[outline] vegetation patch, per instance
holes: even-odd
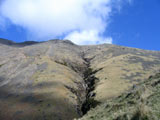
[[[80,120],[159,120],[160,118],[160,102],[159,104],[160,96],[160,73],[159,73],[154,76],[152,76],[148,79],[133,87],[133,89],[128,92],[123,94],[118,97],[111,99],[102,104],[98,105],[95,109],[90,110],[87,114],[83,116]]]
[[[94,72],[92,68],[90,68],[90,59],[88,59],[84,58],[84,59],[86,63],[87,68],[85,72],[84,73],[84,79],[86,86],[87,84],[86,93],[86,99],[82,105],[81,110],[84,116],[91,108],[95,108],[98,104],[99,106],[100,102],[94,99],[94,98],[96,94],[96,93],[93,92],[95,89],[96,82],[99,81],[97,77],[95,77],[95,73],[96,73],[100,70],[102,69],[96,70]]]
[[[3,65],[5,64],[0,64],[0,69]]]
[[[66,66],[67,66],[67,62],[63,61],[65,62],[62,62],[55,60],[56,63],[59,64]]]

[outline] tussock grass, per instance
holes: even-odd
[[[150,78],[143,82],[142,82],[128,92],[123,94],[118,97],[111,99],[100,105],[88,112],[89,113],[79,120],[159,120],[160,118],[160,102],[159,104],[160,96],[160,73],[154,76],[150,77]]]

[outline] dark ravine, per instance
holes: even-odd
[[[91,62],[92,58],[85,58],[85,54],[83,52],[82,55],[82,59],[84,60],[85,64],[86,67],[83,69],[86,69],[78,72],[76,71],[72,68],[72,69],[83,77],[83,82],[78,82],[76,83],[78,88],[79,89],[75,89],[71,87],[67,86],[64,86],[77,96],[77,101],[78,105],[76,106],[77,112],[79,115],[81,117],[87,113],[91,108],[95,108],[96,106],[100,104],[100,102],[95,100],[94,98],[96,95],[96,93],[92,91],[96,90],[95,89],[96,84],[99,80],[96,76],[95,78],[95,73],[96,73],[100,70],[102,69],[97,70],[93,70],[90,66],[90,60]],[[81,70],[80,66],[75,66],[78,68],[79,67]]]
[[[85,115],[91,108],[95,108],[99,103],[100,105],[100,102],[95,100],[94,98],[96,94],[97,93],[93,92],[95,89],[96,84],[99,80],[96,76],[95,78],[95,73],[99,71],[100,70],[93,70],[90,65],[90,61],[94,58],[87,58],[83,57],[86,55],[84,53],[82,57],[85,62],[85,63],[87,67],[83,74],[85,76],[83,76],[86,87],[87,85],[86,89],[86,93],[85,100],[82,105],[81,108],[82,114]]]

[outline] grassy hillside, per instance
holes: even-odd
[[[160,97],[160,73],[159,73],[154,76],[152,76],[148,79],[141,83],[135,86],[129,91],[119,96],[106,101],[102,104],[94,109],[91,110],[82,118],[78,120],[159,120],[160,118],[160,101],[159,103]]]
[[[51,42],[42,43],[34,45],[30,45],[25,47],[14,47],[2,44],[0,46],[0,82],[0,108],[4,108],[0,110],[0,119],[3,120],[49,120],[56,120],[61,119],[66,120],[70,120],[74,118],[80,117],[81,113],[79,99],[76,94],[72,92],[69,88],[71,88],[77,91],[81,90],[81,94],[80,99],[85,99],[85,88],[83,84],[83,79],[81,75],[76,71],[77,69],[76,64],[78,64],[85,69],[85,65],[81,64],[83,62],[79,56],[78,49],[76,46],[72,46],[69,42],[65,44],[60,42],[56,43],[56,41],[49,41]],[[72,67],[75,69],[73,71]]]
[[[152,51],[148,51],[137,49],[105,44],[92,46],[79,46],[74,44],[69,41],[54,40],[38,43],[34,42],[14,43],[11,41],[0,40],[0,109],[0,120],[70,120],[80,117],[87,112],[93,107],[103,106],[103,104],[110,99],[115,98],[129,90],[134,86],[145,81],[152,74],[159,72],[160,66],[160,52]]]

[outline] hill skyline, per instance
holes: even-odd
[[[160,51],[152,51],[126,47],[109,44],[79,46],[67,40],[66,41],[60,40],[52,40],[44,42],[32,42],[16,43],[2,39],[0,39],[0,109],[0,119],[5,120],[15,120],[19,119],[24,120],[45,120],[43,119],[52,120],[72,120],[75,118],[85,117],[90,110],[95,110],[112,98],[116,98],[141,83],[146,81],[151,76],[160,72]],[[153,84],[159,85],[157,78]],[[156,94],[160,94],[157,90]],[[96,116],[98,114],[91,114]],[[99,110],[103,110],[103,108]]]
[[[159,44],[159,39],[160,17],[159,13],[160,9],[160,4],[159,0],[137,1],[139,0],[119,0],[115,1],[109,0],[104,0],[92,2],[89,0],[84,1],[78,0],[75,2],[71,0],[65,4],[66,0],[60,0],[58,3],[57,0],[40,0],[42,1],[25,0],[20,2],[16,0],[11,1],[9,0],[3,0],[0,4],[0,38],[4,38],[12,40],[16,42],[31,41],[43,41],[53,39],[68,39],[75,43],[80,45],[108,43],[112,43],[112,44],[131,47],[149,50],[160,50]],[[17,8],[12,10],[11,8]]]

